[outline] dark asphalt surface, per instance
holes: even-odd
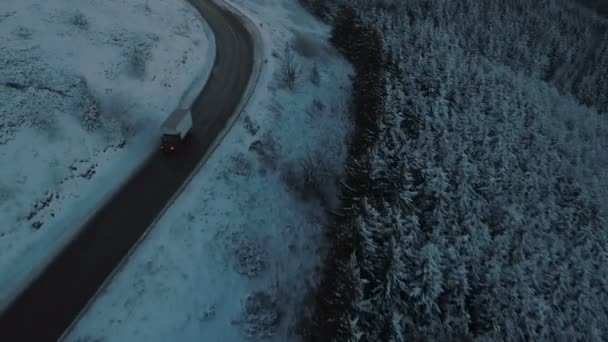
[[[216,46],[216,60],[207,84],[193,104],[193,129],[189,146],[173,158],[166,158],[159,150],[147,163],[83,229],[79,235],[19,297],[7,309],[0,318],[0,341],[7,342],[30,341],[56,341],[119,262],[154,219],[210,147],[218,134],[228,122],[246,88],[253,66],[253,42],[243,24],[232,14],[221,9],[210,0],[190,0],[205,18],[215,34]]]

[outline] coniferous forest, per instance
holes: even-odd
[[[452,1],[441,0],[302,0],[303,5],[332,26],[331,43],[354,65],[352,108],[357,128],[352,139],[340,206],[327,230],[330,243],[309,335],[313,341],[478,341],[523,340],[596,341],[608,340],[608,59],[608,20],[573,0]]]

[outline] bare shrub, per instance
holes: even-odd
[[[33,33],[33,31],[32,30],[28,28],[23,26],[20,26],[15,29],[14,29],[12,33],[19,38],[23,40],[27,40],[30,39]]]
[[[312,105],[311,103],[312,108],[318,112],[320,112],[324,111],[325,107],[325,105],[320,99],[316,98],[314,100],[313,98]]]
[[[285,106],[275,99],[273,97],[267,107],[267,108],[274,116],[277,121],[280,120],[282,116],[285,109]]]
[[[132,77],[139,79],[143,79],[146,73],[147,65],[148,61],[150,60],[152,55],[151,53],[152,45],[150,42],[143,39],[141,39],[133,42],[123,51],[123,55],[126,59],[127,74]]]
[[[320,84],[320,74],[319,72],[317,63],[315,62],[313,65],[313,66],[310,73],[309,79],[311,82],[313,84],[317,86]]]
[[[265,173],[267,169],[268,170],[276,170],[277,165],[277,161],[280,152],[279,147],[273,137],[267,134],[260,139],[256,140],[250,144],[248,150],[257,154],[262,165],[261,173]]]
[[[332,203],[330,191],[333,185],[334,176],[328,161],[321,152],[309,153],[303,160],[296,162],[288,162],[282,172],[282,178],[288,189],[296,194],[302,199],[306,201],[317,200],[324,206],[328,206]]]
[[[18,12],[15,11],[11,11],[13,12],[8,12],[0,13],[0,23],[4,20],[12,16]]]
[[[129,138],[132,134],[134,129],[132,126],[132,118],[129,114],[137,105],[138,102],[121,92],[115,91],[108,89],[103,97],[103,101],[100,104],[101,112],[103,116],[102,134],[108,143],[112,143],[121,142]]]
[[[317,120],[321,117],[326,107],[324,103],[320,100],[320,99],[316,98],[312,100],[312,101],[306,110],[307,118],[307,123],[314,125]]]
[[[235,269],[238,273],[246,276],[252,278],[256,277],[265,271],[268,266],[268,258],[265,251],[259,243],[255,241],[242,241],[236,251],[237,261],[234,266]]]
[[[298,74],[299,74],[299,67],[295,59],[295,56],[292,49],[287,42],[284,49],[284,53],[282,57],[282,62],[280,71],[281,73],[281,80],[285,86],[292,90],[294,89]]]
[[[211,304],[204,307],[203,310],[201,317],[201,321],[208,321],[214,319],[216,315],[216,306],[215,304]]]
[[[252,135],[255,135],[259,129],[259,125],[253,121],[250,116],[246,115],[245,115],[243,119],[245,129]]]
[[[330,174],[329,167],[327,162],[321,153],[313,153],[315,154],[310,154],[302,161],[301,166],[303,173],[302,175],[303,177],[304,186],[316,192],[322,192],[322,186]]]
[[[173,28],[173,33],[180,36],[187,38],[190,38],[190,35],[192,31],[189,21],[182,21],[177,25]]]
[[[251,161],[246,157],[244,153],[240,152],[237,155],[231,156],[231,166],[230,170],[234,173],[241,176],[247,176],[251,175],[251,172],[253,167]]]
[[[43,134],[51,139],[57,137],[59,130],[55,113],[51,111],[41,111],[36,115],[32,116],[30,123],[31,127],[35,128],[39,133]]]
[[[152,12],[152,10],[149,4],[149,0],[146,0],[143,6],[145,12],[149,14],[153,13]]]
[[[228,241],[228,248],[234,257],[232,260],[233,269],[240,274],[252,278],[256,277],[267,270],[269,267],[269,258],[263,241],[255,235],[240,231],[236,231],[231,234]]]
[[[260,339],[269,338],[275,335],[279,326],[283,315],[277,302],[276,298],[267,292],[263,291],[257,291],[247,297],[239,320],[235,322],[239,325],[247,337],[253,339]]]
[[[97,101],[91,93],[90,89],[86,80],[84,77],[80,77],[78,87],[81,88],[81,93],[83,94],[80,100],[79,107],[80,112],[81,110],[81,123],[84,129],[90,132],[94,131],[102,126],[101,121],[101,115],[99,107]]]
[[[156,43],[160,41],[160,36],[158,34],[154,33],[146,33],[145,36],[150,41]],[[150,46],[151,48],[151,43]]]
[[[286,162],[281,175],[283,181],[289,190],[295,192],[299,193],[301,188],[300,173],[298,168],[298,164],[292,161],[288,161],[290,162]]]
[[[88,31],[90,27],[89,21],[88,20],[86,16],[81,12],[77,10],[70,18],[69,22],[74,26],[83,31]]]
[[[2,205],[8,202],[14,198],[18,192],[17,188],[0,183],[0,205]]]

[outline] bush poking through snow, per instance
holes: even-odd
[[[237,155],[231,156],[231,166],[230,170],[234,173],[241,176],[246,176],[244,177],[250,176],[253,168],[251,161],[247,157],[244,153],[240,152]]]
[[[201,317],[201,321],[208,321],[214,319],[216,315],[216,306],[215,304],[211,304],[205,307],[204,308]]]
[[[235,254],[236,258],[233,266],[235,271],[240,274],[252,278],[256,277],[268,269],[268,256],[260,241],[247,235],[237,234],[233,236],[233,253]]]
[[[284,49],[284,53],[282,57],[282,62],[280,71],[281,73],[281,80],[285,86],[291,90],[295,89],[295,85],[299,71],[299,67],[295,59],[295,56],[292,49],[287,42]]]
[[[252,339],[260,339],[269,338],[275,335],[281,321],[282,314],[276,299],[265,291],[258,291],[248,296],[246,300],[239,320],[235,322],[241,327],[247,338]]]
[[[282,179],[285,184],[289,190],[300,194],[302,192],[301,183],[300,173],[298,168],[298,164],[294,162],[287,162],[282,171]]]
[[[275,140],[270,135],[266,134],[262,139],[255,140],[249,147],[249,151],[255,152],[258,156],[262,167],[260,170],[262,173],[266,173],[268,169],[272,171],[276,170],[277,165],[277,161],[279,154],[279,147]]]
[[[74,26],[83,31],[88,31],[90,27],[89,21],[88,20],[86,16],[81,12],[77,10],[71,17],[70,19],[70,23]]]
[[[323,157],[321,153],[317,152],[318,153],[310,154],[308,155],[301,164],[304,178],[303,179],[305,184],[314,188],[320,188],[324,181],[330,175],[329,168],[327,161]]]
[[[127,46],[125,52],[124,50],[123,55],[127,60],[127,74],[131,77],[138,79],[143,79],[146,73],[147,63],[151,59],[151,55],[152,44],[148,41],[141,39],[137,41],[132,42],[132,44]]]
[[[33,31],[32,30],[28,28],[23,26],[19,26],[12,32],[14,35],[21,39],[26,40],[30,39],[33,33]]]
[[[86,79],[84,77],[80,77],[79,86],[83,89],[82,94],[83,94],[80,105],[82,125],[84,129],[90,132],[94,131],[101,127],[100,116],[100,112],[96,100],[90,92]]]
[[[11,11],[13,12],[6,12],[0,13],[0,23],[4,20],[12,16],[18,12],[15,11]]]
[[[332,202],[329,191],[333,186],[331,183],[334,178],[328,161],[320,151],[314,153],[310,153],[301,161],[297,163],[292,162],[287,164],[282,173],[282,178],[288,188],[295,193],[302,199],[306,201],[317,200],[325,207],[329,207]]]
[[[100,104],[100,111],[103,115],[103,129],[102,134],[107,141],[112,141],[118,143],[131,137],[134,132],[133,123],[129,115],[131,111],[137,104],[137,102],[123,93],[118,91],[114,92],[107,90],[103,100]]]
[[[152,12],[152,10],[149,3],[149,0],[146,0],[144,4],[143,3],[143,8],[146,13],[151,14]]]
[[[17,190],[18,189],[4,184],[0,184],[0,205],[1,205],[7,202],[15,197],[15,194]]]
[[[173,33],[180,36],[187,38],[190,38],[190,35],[192,31],[190,24],[188,21],[183,21],[176,25],[173,29]]]
[[[5,53],[0,53],[0,84],[3,89],[0,94],[0,144],[11,140],[21,127],[28,125],[41,131],[50,136],[58,115],[73,115],[87,131],[93,131],[101,126],[100,115],[96,100],[92,94],[86,79],[73,73],[69,70],[57,68],[47,64],[39,58],[30,56],[27,52],[7,49]],[[46,104],[44,113],[40,113],[41,108],[40,102],[43,98]]]
[[[312,104],[311,105],[313,110],[314,108],[315,112],[319,113],[323,112],[324,109],[325,111],[325,104],[317,97],[316,97],[312,100]]]
[[[311,70],[309,80],[310,78],[311,83],[317,86],[321,85],[320,84],[320,74],[319,72],[317,63],[315,62]]]
[[[251,117],[247,115],[245,115],[243,121],[244,121],[244,125],[246,129],[251,135],[255,135],[259,129],[259,125],[251,119]]]

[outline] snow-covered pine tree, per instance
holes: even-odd
[[[370,55],[359,38],[376,30],[380,35],[382,68],[370,73],[371,65],[355,65],[357,131],[350,152],[340,224],[331,225],[333,248],[343,248],[338,234],[357,234],[349,243],[360,252],[357,261],[361,268],[362,298],[331,313],[349,321],[349,336],[382,340],[422,339],[449,340],[471,339],[484,340],[591,340],[608,336],[606,262],[606,212],[603,171],[608,164],[607,124],[595,110],[578,104],[582,99],[597,107],[606,85],[597,82],[606,74],[599,62],[606,45],[596,48],[598,34],[605,31],[606,25],[566,1],[556,0],[498,2],[423,0],[400,1],[328,0],[335,7],[351,6],[358,25],[353,24],[350,39],[335,43],[352,63],[360,63]],[[403,283],[408,287],[404,290],[394,290]],[[383,249],[401,251],[382,254]],[[324,294],[335,296],[335,289]],[[365,209],[364,197],[371,209]]]
[[[330,41],[334,47],[344,55],[349,61],[352,57],[354,52],[352,47],[355,31],[361,24],[354,7],[349,3],[343,3],[339,8],[333,19],[332,31],[331,32]]]

